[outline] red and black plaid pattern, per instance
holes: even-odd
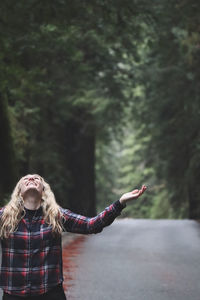
[[[45,293],[50,289],[63,281],[62,262],[62,257],[61,236],[56,236],[52,234],[52,228],[44,222],[42,207],[40,207],[33,218],[31,224],[26,216],[20,221],[15,232],[11,234],[9,238],[1,240],[2,248],[2,260],[0,278],[0,286],[6,293],[19,296],[38,295]],[[60,209],[64,215],[64,226],[66,231],[85,234],[96,233],[101,232],[105,226],[110,225],[118,215],[120,215],[122,209],[124,208],[118,200],[106,208],[103,212],[92,218],[90,218],[76,214],[67,209],[61,208]],[[0,208],[0,216],[2,213],[4,208]]]

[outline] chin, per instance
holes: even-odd
[[[35,193],[33,194],[37,193],[35,194],[41,194],[41,192],[35,187],[30,187],[25,191],[24,195],[25,193],[27,196],[28,193],[32,194]]]

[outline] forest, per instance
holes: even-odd
[[[123,210],[122,217],[144,218],[181,218],[200,219],[200,203],[198,187],[200,180],[200,8],[200,2],[192,0],[157,0],[153,1],[141,0],[104,0],[82,1],[54,0],[50,1],[24,0],[19,1],[7,0],[0,3],[0,158],[0,207],[6,204],[15,185],[22,176],[35,173],[40,174],[50,184],[59,204],[81,214],[92,216],[119,198],[122,194],[147,183],[148,189],[142,197],[130,204]]]

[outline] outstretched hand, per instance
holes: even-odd
[[[147,188],[145,185],[144,186],[143,184],[141,189],[136,189],[130,192],[126,193],[122,195],[119,201],[122,203],[120,204],[125,204],[127,202],[131,200],[136,199],[142,195]]]

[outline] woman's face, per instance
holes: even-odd
[[[43,186],[42,180],[40,176],[36,174],[30,175],[32,174],[30,174],[25,176],[21,179],[20,188],[21,195],[23,198],[25,194],[29,191],[34,191],[38,192],[39,195],[42,196]]]

